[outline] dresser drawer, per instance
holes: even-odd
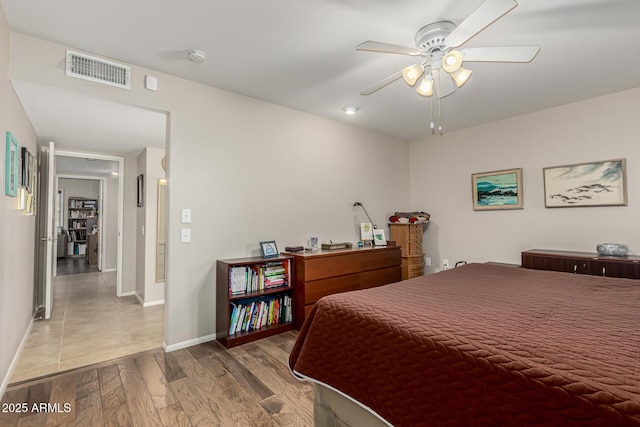
[[[382,268],[397,266],[401,263],[401,251],[395,250],[382,250],[374,249],[373,251],[361,257],[360,271],[378,270]]]
[[[361,285],[361,274],[352,274],[354,275],[349,275],[332,278],[323,279],[305,283],[305,305],[314,303],[324,296],[336,293],[360,289]]]
[[[403,255],[406,256],[422,255],[423,253],[422,242],[421,238],[420,240],[410,240],[405,244],[402,245],[403,251]]]
[[[350,274],[356,273],[361,270],[361,261],[359,253],[351,253],[338,256],[329,256],[306,259],[303,262],[303,270],[297,270],[297,274],[304,274],[304,281],[309,281]]]
[[[401,267],[396,265],[396,266],[384,269],[365,272],[361,273],[361,289],[369,288],[397,282],[402,280],[402,271]]]
[[[407,276],[408,279],[418,277],[424,275],[424,270],[423,266],[415,266],[413,267],[408,269]]]

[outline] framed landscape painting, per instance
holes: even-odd
[[[626,159],[620,159],[576,164],[543,168],[546,207],[622,206],[627,205],[626,173]]]
[[[472,174],[473,210],[523,209],[522,168],[516,168],[505,170]]]

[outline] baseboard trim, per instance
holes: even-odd
[[[140,304],[141,305],[144,307],[144,302],[143,300],[137,292],[134,292],[134,294],[137,300]]]
[[[143,307],[147,307],[159,305],[163,305],[165,302],[163,298],[162,300],[160,300],[148,302],[142,303]]]
[[[32,319],[30,322],[21,342],[15,355],[11,363],[7,372],[0,385],[0,400],[2,399],[9,383],[9,381],[17,364],[23,350],[24,346],[32,328],[34,320]]]
[[[122,297],[135,295],[135,291],[128,291],[130,292],[125,292],[120,294],[119,296],[118,294],[118,297]]]
[[[170,345],[163,343],[163,349],[167,352],[171,352],[196,345],[215,340],[216,338],[216,333],[204,336],[174,344]]]
[[[109,269],[104,269],[100,272],[106,273],[107,272],[114,272],[118,270],[115,268],[111,268]]]

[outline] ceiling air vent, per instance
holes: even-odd
[[[72,77],[78,78],[121,88],[126,89],[130,89],[130,67],[125,65],[116,63],[88,55],[67,50],[66,53],[66,75]]]

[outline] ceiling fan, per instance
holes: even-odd
[[[530,62],[538,53],[540,46],[482,47],[457,49],[477,34],[517,6],[516,0],[485,0],[481,5],[457,26],[453,23],[448,21],[435,22],[420,29],[415,36],[416,47],[414,48],[381,42],[367,41],[357,46],[355,50],[400,54],[422,57],[421,61],[397,72],[363,91],[360,95],[369,95],[403,77],[406,83],[413,87],[417,85],[417,93],[426,97],[432,97],[434,90],[438,100],[455,92],[456,88],[462,87],[471,75],[471,71],[462,67],[463,62]]]

